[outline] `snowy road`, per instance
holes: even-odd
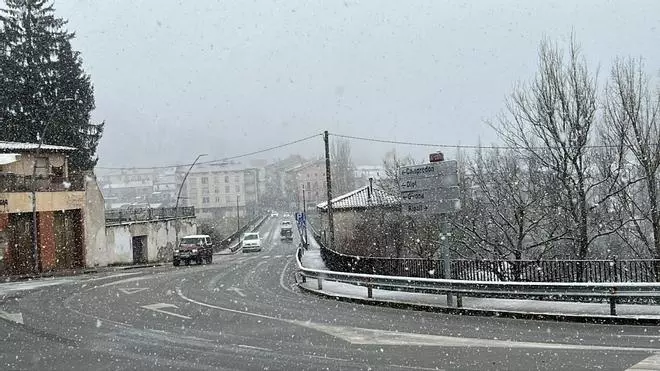
[[[652,327],[613,326],[457,316],[354,304],[325,299],[299,291],[293,281],[295,244],[278,241],[277,220],[268,220],[259,231],[265,237],[261,253],[216,256],[213,264],[202,266],[149,268],[123,275],[101,275],[93,277],[64,279],[62,283],[16,283],[0,285],[0,332],[0,369],[198,369],[202,370],[233,369],[285,370],[350,369],[396,370],[417,369],[603,369],[624,370],[638,364],[649,367],[657,363],[654,351],[660,348],[660,330]]]

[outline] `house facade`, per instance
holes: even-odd
[[[69,176],[67,155],[76,148],[51,145],[40,145],[32,143],[0,142],[0,242],[1,268],[4,274],[25,274],[62,269],[80,268],[86,265],[85,248],[85,240],[99,227],[103,229],[103,204],[88,203],[85,184],[90,181],[96,184],[92,176],[80,175],[73,178]],[[99,221],[100,225],[95,225],[95,221]]]

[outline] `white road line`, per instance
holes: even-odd
[[[282,258],[282,255],[277,255],[275,256],[273,257],[275,258]]]
[[[352,344],[377,345],[426,346],[455,347],[494,348],[551,349],[562,350],[594,350],[640,352],[656,352],[660,350],[656,348],[643,348],[589,345],[555,343],[521,342],[502,340],[455,337],[423,334],[407,333],[392,331],[318,324],[308,321],[292,320],[218,306],[198,301],[187,297],[182,292],[177,286],[176,291],[179,297],[187,301],[201,306],[249,316],[292,324],[322,332],[344,340]]]
[[[20,324],[24,324],[22,313],[10,313],[0,310],[0,319],[3,319]]]
[[[266,255],[261,258],[266,259],[270,258],[270,255]]]
[[[238,347],[243,348],[257,350],[265,351],[269,352],[273,352],[272,351],[271,349],[254,346],[239,344]]]
[[[291,260],[290,260],[288,261],[287,261],[280,275],[280,279],[279,283],[281,287],[287,291],[295,294],[295,290],[294,292],[293,289],[288,287],[284,284],[285,273],[288,267],[291,262]]]
[[[655,354],[643,359],[643,360],[627,369],[626,371],[630,371],[637,370],[637,371],[644,370],[660,370],[660,354]]]
[[[142,308],[153,311],[161,313],[168,315],[177,317],[185,319],[192,319],[191,317],[163,310],[163,308],[178,308],[177,306],[173,304],[163,303],[158,303],[154,304],[141,306]]]
[[[96,281],[116,278],[140,274],[143,272],[128,272],[124,273],[120,273],[107,276],[91,278],[83,280],[83,283]]]
[[[326,360],[333,360],[345,362],[353,362],[352,360],[340,358],[332,357],[317,355],[307,354],[303,354],[303,355],[308,357]]]
[[[112,286],[121,284],[134,282],[154,278],[153,276],[144,276],[140,277],[135,277],[121,280],[107,283],[100,285],[95,288],[100,288]]]

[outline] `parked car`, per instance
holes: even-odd
[[[257,252],[261,251],[261,241],[259,233],[255,232],[250,233],[245,233],[242,238],[241,245],[242,249],[244,253],[249,252]]]
[[[173,265],[178,266],[183,261],[187,266],[193,261],[200,265],[205,262],[208,264],[212,263],[213,251],[213,245],[209,235],[190,235],[190,236],[186,236],[181,239],[178,246],[173,253]]]

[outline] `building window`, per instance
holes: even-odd
[[[202,203],[204,204],[208,204],[210,202],[209,197],[203,197],[202,199]]]
[[[214,193],[219,194],[220,192],[220,187],[217,187],[214,189]]]
[[[39,176],[48,176],[50,172],[49,165],[49,161],[47,157],[39,157],[37,158],[36,159],[36,175]]]
[[[229,176],[225,176],[225,183],[229,183]]]
[[[201,179],[201,183],[204,184],[208,184],[208,177],[202,177]]]
[[[230,186],[225,186],[225,193],[230,193]]]
[[[215,203],[218,204],[220,203],[220,197],[215,197]]]

